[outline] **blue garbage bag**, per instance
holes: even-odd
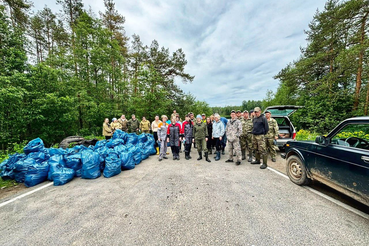
[[[136,147],[140,149],[142,156],[142,158],[140,159],[144,160],[148,158],[150,154],[149,154],[148,150],[145,149],[145,145],[142,143],[138,143]]]
[[[147,140],[148,139],[146,134],[144,133],[139,135],[138,135],[137,139],[138,137],[138,143],[145,143]]]
[[[37,162],[37,159],[31,158],[32,157],[27,157],[27,158],[23,160],[19,160],[16,164],[15,162],[14,177],[15,181],[19,183],[23,183],[25,180],[25,176],[30,166],[32,166],[36,164],[37,163],[41,163],[41,161]]]
[[[65,167],[74,169],[76,171],[82,168],[81,153],[74,153],[76,154],[65,155],[64,158],[66,162]]]
[[[137,148],[135,147],[130,150],[130,151],[133,155],[133,157],[135,164],[136,165],[140,164],[142,160],[142,153],[140,149],[141,148]]]
[[[31,153],[27,155],[27,158],[33,159],[37,162],[40,163],[44,161],[49,159],[49,155],[46,154],[45,151],[41,151],[43,152],[31,152]]]
[[[43,142],[40,138],[36,138],[36,139],[30,141],[24,148],[24,153],[27,154],[31,153],[32,152],[39,152],[43,151],[44,147],[44,143]]]
[[[63,167],[56,171],[52,174],[52,178],[54,182],[54,186],[59,186],[63,185],[67,183],[73,179],[75,175],[75,170],[68,168]]]
[[[115,129],[114,135],[113,133],[112,139],[121,139],[125,141],[126,141],[127,133],[119,129],[117,129],[116,131]]]
[[[124,140],[122,139],[117,138],[115,139],[111,139],[111,140],[107,142],[106,147],[110,148],[114,148],[115,146],[122,145],[124,144]]]
[[[131,144],[136,145],[138,141],[138,137],[136,133],[129,133],[131,134],[127,134],[126,141],[127,144]]]
[[[48,180],[52,181],[52,174],[57,171],[64,167],[65,167],[65,161],[63,157],[63,155],[54,155],[53,157],[52,155],[48,161],[49,166],[48,179]]]
[[[97,178],[101,176],[99,154],[96,152],[94,152],[89,149],[88,149],[82,152],[82,164],[81,177],[85,179],[93,179]]]
[[[50,148],[48,149],[48,153],[50,156],[57,155],[62,155],[66,154],[66,150],[62,148]]]
[[[119,155],[121,152],[125,151],[125,146],[123,145],[118,145],[114,147],[114,151]]]
[[[0,176],[3,180],[14,179],[15,177],[14,171],[15,169],[15,164],[19,161],[23,160],[27,157],[26,156],[25,154],[20,154],[16,153],[18,154],[9,155],[9,158],[4,161],[0,164]]]
[[[144,150],[150,155],[156,155],[157,151],[156,151],[154,143],[155,143],[155,140],[153,141],[150,140],[146,142],[144,146]]]
[[[121,164],[121,168],[124,170],[130,170],[135,168],[135,163],[134,161],[132,152],[122,152],[120,155]]]
[[[24,182],[27,187],[31,187],[43,182],[44,181],[46,180],[48,176],[49,166],[48,161],[45,161],[41,163],[36,163],[33,165],[29,166],[28,170],[25,176],[25,182]]]
[[[113,176],[117,175],[121,173],[121,162],[119,158],[118,154],[111,150],[105,160],[105,167],[103,173],[104,177],[109,178]]]
[[[107,140],[101,140],[97,142],[94,147],[94,150],[96,150],[105,146],[107,142]]]

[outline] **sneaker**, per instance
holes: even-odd
[[[163,160],[159,158],[159,162]]]
[[[235,161],[229,159],[229,160],[224,161],[227,163],[231,163]]]
[[[163,159],[168,159],[168,157],[164,156]]]

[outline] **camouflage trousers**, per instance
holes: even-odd
[[[241,149],[242,151],[246,150],[248,146],[247,145],[247,136],[245,135],[241,135],[240,138],[240,143]]]
[[[240,140],[238,139],[231,141],[228,140],[228,144],[227,142],[229,153],[229,160],[233,160],[233,153],[235,152],[237,160],[237,161],[241,162],[241,157],[242,159],[241,153]]]
[[[267,153],[269,153],[271,157],[272,158],[276,158],[276,153],[277,155],[276,148],[277,148],[274,143],[274,139],[272,138],[266,138],[265,140]]]
[[[253,140],[253,149],[255,152],[255,157],[257,161],[258,161],[265,156],[267,156],[266,147],[265,139],[264,135],[253,135],[252,142]]]
[[[253,135],[250,133],[249,133],[246,135],[247,147],[246,149],[248,150],[249,154],[252,154],[253,148],[253,142],[252,144]]]
[[[197,147],[197,151],[199,152],[204,151],[204,153],[207,153],[208,152],[206,139],[205,138],[203,139],[195,139],[195,143]]]

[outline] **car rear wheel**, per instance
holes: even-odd
[[[294,183],[298,185],[304,185],[308,184],[309,180],[309,178],[307,176],[306,168],[304,164],[298,156],[294,155],[291,156],[287,158],[287,174],[291,181]]]

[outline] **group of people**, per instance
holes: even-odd
[[[178,113],[174,110],[169,119],[166,115],[161,115],[161,121],[157,115],[154,121],[150,123],[144,116],[141,122],[133,115],[131,119],[127,120],[123,114],[119,119],[114,118],[110,124],[109,119],[105,119],[103,126],[103,135],[109,140],[116,129],[120,129],[127,132],[144,133],[153,133],[157,150],[159,155],[159,160],[168,159],[167,147],[169,143],[173,156],[173,160],[180,160],[180,154],[183,144],[186,160],[191,160],[191,149],[192,145],[197,149],[199,156],[197,160],[202,160],[204,156],[207,162],[211,162],[209,156],[215,148],[215,161],[221,160],[221,155],[225,155],[225,146],[229,145],[229,158],[225,162],[234,162],[234,157],[236,160],[236,165],[240,165],[242,160],[246,159],[247,154],[248,160],[251,164],[260,164],[263,159],[263,164],[259,167],[264,170],[267,166],[268,152],[272,156],[272,161],[276,161],[276,149],[275,142],[278,138],[279,132],[278,125],[275,119],[271,118],[271,112],[267,111],[263,115],[260,108],[256,107],[254,110],[241,112],[242,111],[232,111],[230,121],[216,113],[208,117],[204,114],[196,116],[191,112],[186,115],[183,123]]]

